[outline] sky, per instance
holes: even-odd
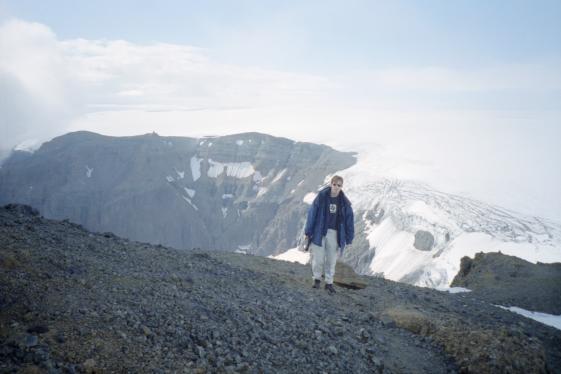
[[[87,130],[115,136],[142,134],[154,131],[163,136],[204,136],[256,131],[303,141],[327,144],[341,150],[356,150],[379,159],[385,177],[422,180],[445,192],[460,194],[525,213],[561,221],[561,148],[561,2],[557,1],[281,1],[56,1],[0,1],[0,153],[24,142],[41,142],[70,131]]]

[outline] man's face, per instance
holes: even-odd
[[[343,185],[342,181],[336,180],[331,183],[331,189],[334,194],[338,194],[342,189]]]

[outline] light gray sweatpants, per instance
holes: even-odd
[[[337,240],[337,230],[328,229],[327,235],[322,238],[322,246],[318,246],[312,243],[310,246],[311,247],[312,265],[312,270],[313,278],[316,279],[321,280],[322,274],[325,274],[325,282],[328,284],[332,284],[334,275],[337,256],[338,245]]]

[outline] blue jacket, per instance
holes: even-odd
[[[305,228],[305,235],[311,238],[312,242],[318,246],[322,246],[322,239],[327,233],[327,219],[329,212],[329,200],[331,187],[329,186],[320,191],[317,195],[308,211],[307,220]],[[354,217],[351,203],[341,190],[339,194],[340,209],[337,220],[338,224],[337,237],[340,250],[342,252],[346,244],[351,244],[354,238]]]

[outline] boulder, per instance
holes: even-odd
[[[348,265],[340,261],[337,261],[336,266],[334,278],[334,284],[339,285],[337,286],[353,289],[361,289],[365,288],[367,284],[363,281],[361,276],[357,275],[352,268]]]
[[[424,251],[430,251],[432,248],[434,244],[434,237],[430,232],[421,230],[418,230],[415,234],[415,236],[414,247],[419,250]]]

